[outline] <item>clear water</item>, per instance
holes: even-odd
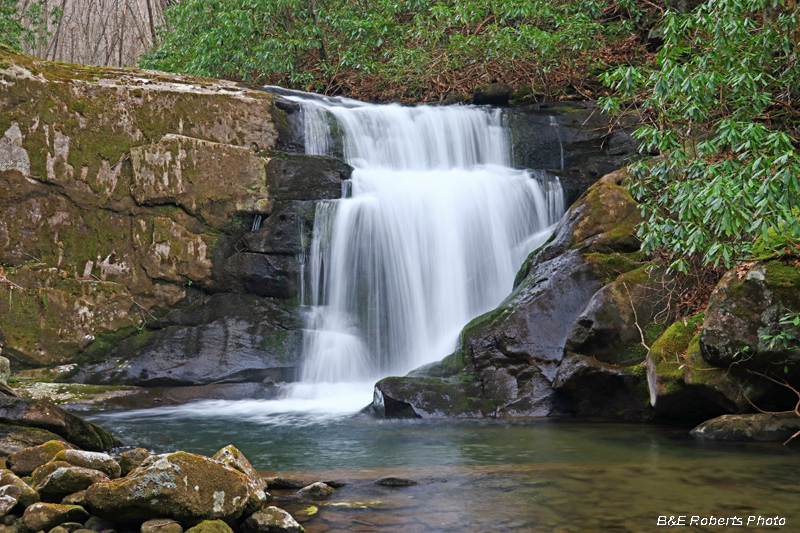
[[[659,515],[687,515],[724,517],[781,516],[788,521],[783,531],[800,530],[799,453],[780,445],[704,444],[687,437],[685,429],[597,422],[576,422],[564,420],[492,421],[384,421],[332,412],[320,400],[309,399],[293,413],[275,412],[266,401],[238,402],[210,401],[173,407],[92,415],[90,419],[113,430],[127,442],[160,451],[180,449],[210,455],[226,444],[237,445],[260,471],[313,481],[334,479],[348,483],[325,502],[301,500],[291,491],[272,491],[277,503],[301,520],[309,533],[342,531],[432,532],[553,531],[655,531]],[[372,484],[376,478],[392,475],[417,480],[417,486],[392,489]],[[699,528],[695,531],[727,531],[726,527]]]

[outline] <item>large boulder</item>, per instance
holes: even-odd
[[[8,455],[55,440],[61,440],[61,437],[53,432],[42,429],[15,425],[11,424],[0,424],[0,455]]]
[[[240,517],[247,506],[249,493],[246,475],[235,469],[209,458],[184,452],[153,456],[145,460],[141,466],[123,478],[93,485],[87,490],[85,498],[86,506],[95,514],[122,523],[140,522],[152,518],[171,518],[188,524],[219,519],[230,521]]]
[[[577,354],[569,354],[562,362],[553,381],[553,388],[568,395],[571,410],[575,415],[585,417],[604,417],[635,421],[647,420],[653,418],[653,412],[650,405],[645,367],[638,363],[627,366],[604,363],[588,356]]]
[[[497,308],[473,320],[462,330],[459,349],[440,363],[421,368],[407,377],[381,381],[377,384],[374,406],[380,413],[387,413],[387,397],[396,405],[412,405],[414,413],[433,413],[437,416],[488,416],[496,414],[516,416],[545,416],[566,413],[565,407],[551,385],[565,353],[565,347],[578,321],[598,291],[621,275],[641,267],[636,228],[641,219],[639,209],[628,193],[621,185],[627,174],[619,172],[607,176],[595,185],[573,206],[559,224],[550,242],[530,255],[518,274],[512,294]],[[450,402],[451,397],[468,398],[466,410],[463,402]],[[429,388],[423,379],[439,378]],[[618,309],[624,310],[625,299],[620,297]]]
[[[102,428],[84,420],[68,412],[45,400],[37,400],[0,396],[0,423],[8,423],[39,428],[55,433],[67,441],[84,449],[95,451],[108,450],[115,446],[121,445],[121,442]]]
[[[765,336],[777,333],[779,320],[787,313],[800,313],[800,267],[794,259],[784,261],[775,259],[767,262],[756,262],[747,269],[737,268],[724,275],[712,294],[706,314],[700,340],[700,348],[704,359],[715,366],[723,368],[735,367],[763,371],[788,366],[800,361],[800,349],[796,347],[785,348],[779,345],[773,345]]]

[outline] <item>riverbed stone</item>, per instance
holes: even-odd
[[[105,473],[111,480],[120,477],[121,471],[120,465],[109,455],[104,453],[70,449],[61,451],[54,457],[53,461],[64,461],[75,466],[96,470]]]
[[[248,500],[244,514],[251,514],[263,508],[268,499],[268,497],[265,491],[266,484],[241,451],[232,445],[228,445],[217,452],[213,457],[213,459],[240,472],[246,477],[248,489]]]
[[[381,486],[392,487],[406,487],[415,485],[418,483],[415,481],[410,479],[389,476],[377,479],[374,483]]]
[[[98,533],[106,530],[113,529],[115,527],[113,522],[102,518],[97,516],[91,516],[81,527],[87,530],[98,532]]]
[[[20,451],[46,443],[53,440],[61,440],[60,436],[52,432],[39,428],[34,428],[9,424],[0,424],[0,454],[7,456]]]
[[[316,499],[324,499],[330,497],[335,491],[333,488],[322,482],[317,482],[302,488],[298,492],[300,495]]]
[[[222,520],[206,520],[198,524],[187,530],[187,533],[233,533],[233,531],[229,525]]]
[[[120,468],[120,476],[126,476],[136,468],[141,465],[143,461],[153,454],[148,450],[143,448],[135,448],[137,449],[125,451],[121,453],[119,462]]]
[[[141,466],[123,478],[93,485],[87,490],[86,503],[93,513],[120,523],[127,523],[154,518],[172,518],[183,523],[198,523],[204,520],[234,520],[243,513],[248,501],[247,479],[241,472],[207,457],[183,452],[153,456],[144,461]]]
[[[249,516],[242,526],[242,530],[246,533],[305,533],[304,528],[287,512],[277,507],[271,506]]]
[[[310,484],[307,481],[279,476],[274,476],[276,477],[265,478],[266,488],[279,489],[277,490],[290,489],[300,489]]]
[[[108,481],[109,477],[101,471],[72,465],[62,461],[54,461],[38,468],[32,475],[35,490],[44,498],[57,501],[67,495],[85,490],[93,484]]]
[[[3,469],[0,472],[0,494],[14,494],[22,507],[26,507],[40,501],[40,496],[35,490],[16,475],[11,470]]]
[[[68,443],[63,441],[49,441],[38,446],[31,447],[12,454],[7,458],[6,463],[8,469],[18,476],[22,477],[31,475],[37,468],[51,461],[60,452],[73,447]]]
[[[0,495],[0,516],[4,516],[10,512],[18,503],[18,498],[7,494],[3,494],[5,495]]]
[[[173,519],[161,518],[159,519],[153,519],[143,522],[140,528],[140,533],[183,533],[183,528],[180,523]]]
[[[47,531],[54,527],[66,522],[85,521],[89,516],[85,509],[79,506],[73,505],[66,505],[47,503],[37,503],[28,507],[23,514],[21,524],[23,529],[30,532]]]
[[[704,422],[691,431],[691,435],[699,439],[734,441],[774,441],[783,442],[800,433],[800,417],[794,412],[781,413],[727,414]]]

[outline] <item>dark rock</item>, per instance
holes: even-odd
[[[77,505],[85,507],[86,503],[86,490],[71,494],[67,496],[62,499],[61,503],[65,505]]]
[[[30,532],[47,531],[63,523],[67,522],[84,521],[89,517],[88,513],[80,506],[45,503],[37,503],[28,507],[25,511],[23,515],[21,524],[23,529]]]
[[[120,475],[125,476],[133,470],[142,464],[142,462],[152,455],[151,452],[143,448],[135,448],[137,449],[125,451],[121,453],[119,462],[120,468]]]
[[[653,419],[653,412],[650,404],[645,367],[638,363],[627,367],[602,363],[584,355],[571,354],[563,360],[553,381],[553,388],[568,395],[574,415],[586,417],[606,417],[634,421],[641,421]]]
[[[233,531],[223,520],[206,520],[187,530],[187,533],[233,533]]]
[[[494,409],[494,405],[480,399],[480,391],[476,385],[457,383],[437,378],[423,377],[404,378],[400,377],[387,377],[376,383],[374,392],[373,407],[379,416],[387,418],[427,418],[472,417],[488,416]]]
[[[173,386],[233,382],[292,381],[302,343],[301,321],[298,308],[247,295],[221,294],[204,298],[181,310],[169,313],[157,324],[164,329],[147,331],[123,341],[113,348],[103,362],[83,367],[71,380],[75,382],[98,384],[120,384],[150,386]]]
[[[252,252],[275,254],[297,254],[307,251],[311,239],[314,221],[316,202],[306,201],[291,201],[289,202],[275,202],[272,213],[261,224],[260,228],[253,232],[246,233],[243,238],[248,250]]]
[[[550,242],[530,255],[518,274],[513,293],[496,309],[474,319],[462,329],[460,349],[440,363],[425,367],[425,377],[388,378],[377,383],[373,405],[378,413],[388,416],[487,416],[498,414],[517,416],[547,416],[565,414],[563,402],[550,385],[563,358],[566,344],[574,325],[599,289],[625,272],[633,271],[640,266],[636,230],[641,219],[638,207],[621,184],[627,174],[620,172],[605,177],[591,188],[562,220]]]
[[[270,506],[254,514],[245,520],[242,526],[243,533],[305,533],[304,528],[299,524],[285,511],[274,506]]]
[[[209,458],[184,452],[177,452],[171,454],[152,456],[126,477],[93,485],[87,491],[85,499],[88,507],[94,514],[112,520],[116,523],[130,523],[155,518],[172,518],[183,523],[198,523],[204,520],[234,520],[243,514],[248,499],[247,480],[242,473]]]
[[[409,479],[404,478],[392,477],[384,477],[373,482],[378,485],[389,487],[405,487],[412,486],[417,484],[417,482]]]
[[[476,105],[507,105],[514,92],[513,87],[505,83],[493,83],[486,85],[480,86],[474,90],[472,102]]]
[[[180,523],[172,519],[160,518],[162,519],[153,519],[143,522],[140,528],[140,533],[183,533],[183,528]]]
[[[322,482],[317,482],[302,488],[298,492],[300,495],[316,499],[324,499],[330,497],[334,492],[336,490]]]
[[[661,417],[679,419],[685,422],[694,423],[729,412],[739,412],[750,408],[750,402],[760,399],[770,387],[769,382],[740,369],[723,369],[715,367],[704,360],[700,353],[699,340],[704,314],[700,313],[671,325],[652,345],[647,360],[648,381],[651,403]]]
[[[122,444],[116,439],[103,429],[68,412],[45,400],[37,400],[0,396],[0,423],[7,423],[40,428],[55,433],[70,442],[84,449],[96,451],[107,450]]]
[[[112,479],[120,477],[121,471],[120,465],[110,456],[106,454],[97,452],[89,452],[81,450],[63,450],[54,457],[53,461],[64,461],[72,465],[95,470],[102,472]]]
[[[91,516],[85,523],[82,527],[87,530],[98,532],[114,528],[113,522],[102,518],[97,516]]]
[[[343,487],[347,486],[347,483],[342,481],[334,480],[326,480],[322,482],[335,489],[343,488]]]
[[[296,200],[323,200],[340,198],[342,193],[342,182],[350,178],[352,168],[341,160],[329,157],[287,154],[272,152],[267,162],[266,167],[267,176],[266,183],[271,198],[279,201]]]
[[[36,469],[52,460],[60,452],[73,447],[68,443],[54,440],[34,447],[28,448],[12,454],[7,458],[6,463],[7,467],[15,474],[22,477],[31,475]]]
[[[8,424],[0,424],[0,455],[9,455],[28,448],[40,445],[53,440],[59,440],[61,437],[52,432],[43,429],[26,427]]]
[[[308,485],[309,483],[302,480],[279,477],[272,477],[264,480],[267,485],[266,488],[271,489],[283,490],[288,489],[300,489]]]
[[[242,252],[235,254],[228,259],[226,270],[227,277],[230,281],[232,290],[269,298],[290,299],[299,297],[300,269],[300,260],[293,255],[279,255]]]
[[[609,117],[599,112],[594,103],[585,102],[579,103],[560,102],[555,104],[536,104],[509,108],[504,112],[511,135],[512,151],[515,165],[525,168],[554,170],[561,177],[567,204],[571,205],[587,188],[601,177],[619,169],[638,154],[638,146],[628,133],[634,126],[635,119],[617,126],[609,133]]]
[[[782,372],[783,367],[800,361],[800,350],[771,345],[765,334],[773,334],[777,331],[779,319],[789,312],[800,313],[800,266],[784,263],[778,259],[767,262],[755,262],[747,272],[734,269],[724,275],[711,296],[700,338],[700,348],[704,359],[717,367],[726,368],[734,366],[762,371],[778,366]]]
[[[691,431],[692,436],[703,439],[734,441],[785,441],[800,432],[800,418],[793,412],[774,414],[765,413],[736,415],[732,414],[724,415],[702,423]]]
[[[83,524],[76,522],[66,522],[57,527],[64,528],[67,532],[72,533],[81,529],[85,529]]]

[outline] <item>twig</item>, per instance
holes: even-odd
[[[641,343],[646,349],[649,355],[650,348],[645,341],[645,337],[643,331],[639,325],[638,319],[638,315],[634,306],[630,292],[626,284],[624,282],[622,287],[624,287],[628,295],[629,302],[634,315],[635,325],[640,334]]]

